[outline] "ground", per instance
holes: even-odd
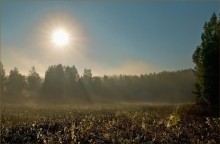
[[[191,113],[187,110],[190,105],[150,105],[142,104],[106,105],[97,105],[83,106],[69,105],[43,106],[31,104],[32,105],[11,105],[7,104],[7,105],[2,106],[1,131],[1,143],[220,143],[220,135],[219,131],[220,127],[220,118],[215,118],[202,116]]]

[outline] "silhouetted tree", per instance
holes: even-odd
[[[52,100],[58,99],[62,97],[63,95],[63,88],[65,77],[64,73],[64,69],[62,65],[60,64],[58,65],[54,65],[49,67],[45,74],[45,78],[43,84],[43,90],[42,90],[44,95],[45,95]]]
[[[219,32],[220,26],[220,22],[217,18],[216,14],[214,12],[209,22],[206,22],[204,26],[203,32],[201,36],[201,41],[202,39],[201,45],[197,47],[197,48],[193,55],[193,61],[196,65],[195,67],[196,85],[195,83],[196,89],[195,94],[197,94],[198,100],[199,103],[203,103],[207,104],[211,107],[212,113],[220,113],[218,112],[219,104],[219,50],[220,30]]]
[[[193,83],[195,83],[195,79],[193,73],[191,69],[177,71],[171,72],[164,72],[141,75],[141,76],[118,75],[99,77],[101,76],[92,76],[92,71],[89,69],[85,69],[83,74],[80,78],[77,70],[75,66],[70,67],[59,64],[51,66],[46,71],[44,80],[41,87],[41,80],[39,75],[33,66],[27,77],[27,91],[24,91],[24,95],[31,94],[36,94],[37,89],[41,88],[42,93],[39,98],[41,98],[47,102],[67,102],[80,103],[103,102],[111,103],[112,102],[161,102],[188,102],[193,100],[191,91],[193,90]],[[6,83],[6,94],[13,96],[21,95],[24,88],[25,82],[25,78],[18,71],[16,67],[15,69],[11,71]]]
[[[91,69],[84,69],[83,78],[86,79],[91,79],[92,78],[92,74]]]
[[[77,82],[79,78],[79,75],[77,70],[75,66],[74,65],[71,67],[68,66],[64,68],[64,76],[65,76],[63,88],[64,90],[64,94],[67,96],[76,96],[77,92]]]
[[[34,65],[31,70],[29,72],[27,79],[27,89],[30,91],[35,93],[35,94],[39,92],[41,85],[41,79],[39,75],[36,71]]]
[[[3,67],[3,65],[0,61],[0,96],[2,96],[3,95],[4,87],[5,73],[5,71]]]
[[[92,73],[91,69],[84,69],[84,71],[83,75],[80,79],[78,85],[79,85],[80,93],[84,96],[80,98],[84,99],[82,100],[84,101],[91,102],[91,98],[93,94],[92,95],[93,88],[92,77]]]
[[[84,69],[84,72],[82,78],[81,76],[81,81],[87,92],[88,93],[90,93],[92,90],[92,85],[93,87],[92,80],[92,74],[91,69]]]
[[[17,68],[13,68],[15,69],[11,70],[8,78],[6,82],[6,94],[10,96],[13,96],[15,98],[19,98],[16,96],[21,96],[22,94],[22,92],[25,86],[25,77],[19,73],[18,69]]]

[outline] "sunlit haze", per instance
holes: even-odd
[[[120,74],[137,75],[156,72],[167,71],[172,71],[182,69],[193,68],[192,55],[200,41],[200,37],[203,27],[205,21],[209,20],[210,16],[214,12],[219,13],[220,9],[220,1],[204,2],[193,2],[189,1],[181,2],[173,1],[165,2],[159,1],[155,2],[151,1],[134,1],[124,2],[108,1],[96,1],[92,2],[88,1],[42,1],[38,2],[14,1],[5,1],[1,3],[1,59],[7,74],[15,67],[23,74],[27,74],[33,65],[42,77],[50,65],[62,64],[72,66],[74,64],[81,75],[85,67],[92,70],[92,75],[109,75]]]
[[[61,47],[67,45],[69,41],[69,36],[68,32],[64,31],[66,30],[60,29],[56,29],[52,34],[52,40],[55,45],[56,43],[56,45]]]
[[[16,0],[1,0],[0,5],[0,45],[0,85],[1,133],[0,142],[6,143],[126,143],[219,143],[220,113],[219,78],[220,0],[212,1],[168,0],[92,0]]]

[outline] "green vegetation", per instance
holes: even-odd
[[[9,76],[5,78],[3,88],[4,86],[3,100],[6,102],[22,102],[22,103],[30,101],[34,102],[69,103],[74,103],[78,104],[83,103],[103,103],[138,102],[153,102],[176,103],[195,102],[192,92],[193,90],[193,83],[195,83],[195,78],[191,69],[182,70],[171,72],[161,72],[156,74],[154,73],[137,76],[122,75],[104,76],[105,77],[97,76],[92,76],[92,73],[90,69],[85,69],[82,76],[79,75],[75,66],[70,67],[59,64],[60,65],[54,65],[49,67],[45,74],[45,79],[40,78],[34,67],[30,71],[28,76],[21,75],[16,68],[10,72]]]
[[[3,94],[4,86],[5,72],[5,71],[1,62],[0,63],[0,93],[1,97]]]
[[[216,115],[220,115],[219,106],[220,101],[219,96],[219,65],[220,33],[220,19],[217,19],[217,17],[215,13],[214,13],[211,18],[209,22],[206,22],[204,26],[204,30],[201,36],[201,41],[202,39],[201,45],[197,47],[197,48],[193,55],[193,61],[196,65],[195,68],[195,72],[196,80],[195,89],[196,89],[194,93],[197,95],[197,102],[200,104],[207,105],[210,109],[210,113],[212,113]],[[205,107],[207,109],[206,105]]]
[[[119,105],[79,106],[70,106],[64,105],[43,107],[38,105],[31,105],[31,107],[17,106],[15,105],[7,106],[4,112],[3,112],[1,132],[1,142],[4,143],[217,143],[219,139],[220,119],[200,116],[191,114],[186,112],[186,108],[190,105],[177,107],[175,106],[152,106],[141,104],[136,105],[132,104],[133,105]]]

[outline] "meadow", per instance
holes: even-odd
[[[82,106],[72,105],[49,105],[45,106],[32,104],[26,105],[8,105],[10,104],[2,106],[1,121],[1,143],[80,143],[219,143],[220,139],[219,128],[220,130],[220,118],[216,118],[197,115],[189,111],[190,105],[166,105],[132,104],[108,105],[86,105]]]

